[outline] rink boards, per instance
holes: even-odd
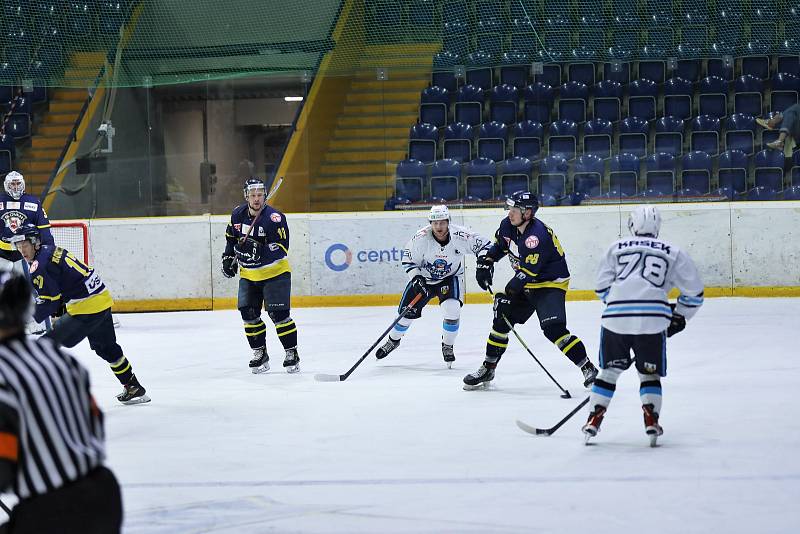
[[[200,310],[234,308],[238,279],[225,279],[220,272],[220,258],[225,245],[224,232],[228,216],[206,216],[117,219],[96,219],[89,221],[90,259],[114,295],[116,311]],[[800,205],[796,202],[746,202],[731,204],[670,204],[659,206],[663,219],[661,237],[687,250],[697,264],[707,288],[706,296],[800,296]],[[407,281],[399,262],[401,250],[417,229],[427,224],[425,211],[309,214],[288,214],[293,285],[293,306],[320,306],[394,304]],[[572,276],[568,299],[594,299],[594,276],[601,256],[612,241],[627,234],[627,216],[632,206],[544,207],[536,215],[554,230],[565,251]],[[498,209],[451,210],[453,223],[472,227],[491,238],[505,212]],[[489,301],[474,282],[474,257],[467,260],[468,302]],[[503,260],[495,272],[495,285],[501,288],[511,275],[510,265]]]

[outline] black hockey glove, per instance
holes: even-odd
[[[502,317],[510,318],[512,309],[511,306],[511,300],[508,296],[503,293],[496,293],[494,296],[494,302],[493,306],[495,319],[502,319]]]
[[[238,268],[238,264],[234,255],[222,255],[222,272],[225,277],[230,278],[234,277],[237,273]]]
[[[430,292],[427,286],[427,282],[424,276],[418,275],[411,279],[410,286],[416,294],[422,294],[423,300],[429,296]]]
[[[250,238],[247,238],[239,242],[234,247],[234,251],[238,260],[243,263],[254,263],[259,261],[262,255],[263,245],[254,239]]]
[[[686,326],[686,321],[685,317],[679,314],[673,312],[670,324],[667,329],[667,337],[670,337],[684,330]]]
[[[476,280],[480,288],[487,291],[491,285],[493,280],[494,262],[486,256],[482,256],[477,259]]]
[[[528,281],[528,277],[523,271],[518,271],[514,277],[507,284],[505,288],[505,292],[509,297],[521,294],[525,291],[525,285]]]

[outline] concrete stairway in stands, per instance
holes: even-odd
[[[310,185],[310,207],[312,211],[349,211],[382,210],[385,200],[393,194],[395,167],[407,154],[409,128],[417,121],[421,92],[430,82],[432,58],[438,50],[438,45],[424,44],[370,46],[365,50],[359,70],[351,83],[345,104],[341,111],[318,174],[312,177]],[[388,69],[388,79],[384,81],[376,80],[376,70],[379,66]],[[414,68],[404,68],[405,65],[418,65]],[[428,65],[420,70],[419,64]]]
[[[39,113],[40,119],[31,139],[31,146],[18,159],[18,167],[25,177],[27,191],[38,196],[47,184],[77,120],[88,94],[87,89],[58,89],[50,90],[47,110]],[[65,83],[70,83],[70,79],[86,80],[95,78],[99,72],[105,57],[103,53],[78,52],[72,55],[64,76]]]

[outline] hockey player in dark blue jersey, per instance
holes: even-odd
[[[299,357],[297,349],[297,328],[290,315],[291,273],[287,256],[289,247],[289,230],[284,214],[266,204],[266,187],[261,179],[254,177],[247,180],[244,189],[244,195],[246,202],[233,210],[230,223],[226,229],[226,247],[222,257],[222,273],[229,278],[234,277],[238,271],[240,276],[237,306],[244,322],[245,335],[254,355],[248,364],[254,374],[269,371],[269,358],[266,348],[266,326],[261,317],[262,305],[266,309],[285,351],[284,366],[289,373],[299,372]]]
[[[11,171],[4,177],[4,190],[0,197],[0,270],[8,270],[14,267],[16,271],[22,272],[21,256],[10,243],[13,232],[26,223],[34,224],[40,231],[41,240],[44,245],[54,246],[54,241],[51,233],[49,220],[37,197],[25,193],[25,186],[24,177],[16,171]]]
[[[485,361],[477,371],[464,377],[464,389],[474,389],[484,385],[493,379],[498,362],[507,348],[510,329],[504,317],[512,324],[523,324],[536,312],[544,335],[562,351],[583,373],[585,387],[593,382],[598,371],[588,359],[585,347],[581,340],[567,329],[566,321],[565,298],[570,276],[563,249],[553,230],[534,216],[539,206],[536,197],[529,192],[515,192],[507,202],[508,216],[502,221],[495,235],[495,241],[487,254],[478,259],[476,278],[480,287],[486,291],[491,286],[495,263],[507,254],[516,275],[506,284],[504,292],[496,293],[494,299],[494,318],[486,349]]]
[[[44,335],[70,349],[87,337],[92,349],[110,365],[112,371],[123,386],[124,391],[116,397],[122,404],[137,404],[151,401],[134,374],[130,363],[117,343],[111,313],[113,301],[110,293],[96,271],[82,262],[67,250],[42,244],[39,230],[33,223],[26,223],[16,230],[11,242],[29,265],[31,280],[37,293],[34,319],[38,322],[57,314],[63,303],[67,311],[54,323],[53,329]]]

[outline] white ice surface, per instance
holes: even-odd
[[[316,383],[314,373],[341,373],[348,369],[394,318],[389,307],[294,309],[300,339],[301,373],[289,376],[281,366],[283,352],[268,322],[272,371],[253,376],[246,365],[250,357],[237,311],[122,315],[118,338],[153,401],[145,406],[120,406],[113,397],[121,389],[105,363],[83,342],[73,350],[91,370],[95,395],[106,414],[108,462],[123,485],[126,533],[376,532],[491,533],[555,532],[800,533],[800,429],[798,417],[800,299],[710,299],[683,333],[669,340],[662,420],[665,431],[660,448],[650,449],[643,429],[636,373],[631,369],[623,375],[595,446],[586,447],[579,429],[588,412],[584,409],[550,438],[525,435],[513,422],[518,418],[540,428],[553,425],[585,396],[579,373],[541,334],[535,319],[517,329],[538,357],[575,398],[566,401],[514,338],[500,363],[494,390],[463,392],[460,379],[481,363],[492,312],[489,305],[467,305],[463,311],[454,369],[445,369],[440,350],[441,315],[435,304],[426,309],[394,353],[378,363],[372,355],[343,383]],[[569,328],[583,340],[596,363],[601,303],[572,302],[568,304]]]

